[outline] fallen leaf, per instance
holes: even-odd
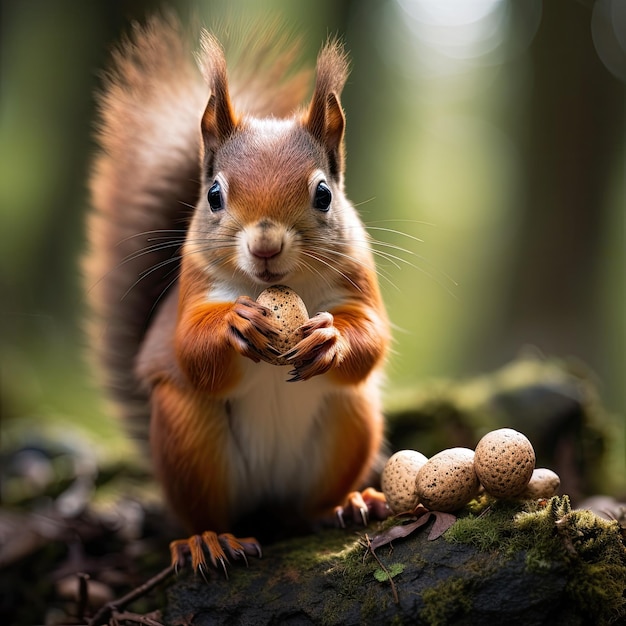
[[[416,521],[400,524],[392,527],[380,533],[371,539],[369,543],[369,549],[373,551],[378,548],[388,544],[397,539],[404,538],[423,526],[434,516],[435,522],[428,536],[428,540],[434,540],[440,537],[457,519],[454,515],[437,511],[429,511],[425,509],[419,512],[419,517]]]
[[[394,526],[379,534],[372,539],[370,543],[370,549],[373,550],[385,545],[396,539],[403,538],[409,535],[418,528],[426,524],[430,518],[430,514],[421,516],[417,521]]]
[[[431,513],[435,516],[435,521],[428,536],[428,540],[434,540],[438,538],[450,528],[455,522],[457,518],[453,514],[435,511]]]

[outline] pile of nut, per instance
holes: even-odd
[[[451,512],[460,509],[476,497],[482,488],[491,496],[504,499],[516,498],[523,499],[549,498],[555,494],[560,484],[559,476],[547,468],[535,468],[535,452],[528,438],[519,432],[507,427],[487,433],[477,444],[475,451],[460,447],[443,450],[429,459],[419,452],[412,450],[401,450],[389,458],[382,473],[382,489],[392,512],[396,514],[414,510],[418,503],[434,511]]]

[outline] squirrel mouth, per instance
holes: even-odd
[[[269,284],[274,284],[283,279],[286,274],[284,273],[273,273],[267,270],[255,274],[256,278],[260,280],[261,282]]]

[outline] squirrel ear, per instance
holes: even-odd
[[[305,127],[325,148],[329,159],[330,173],[336,179],[343,171],[343,142],[345,123],[345,117],[339,99],[340,94],[348,75],[348,61],[342,46],[337,40],[327,42],[318,57],[316,81],[311,103],[303,121]]]
[[[204,74],[211,87],[211,94],[202,118],[201,126],[206,155],[212,154],[218,147],[222,145],[235,129],[237,122],[229,95],[225,58],[222,48],[215,38],[205,33],[202,41]]]

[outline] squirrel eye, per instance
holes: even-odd
[[[313,204],[314,208],[315,208],[323,212],[327,212],[330,206],[332,198],[332,194],[330,189],[326,183],[322,181],[318,183],[315,192]]]
[[[221,185],[216,180],[210,188],[207,196],[210,207],[213,212],[220,211],[223,207],[222,194],[221,189]]]

